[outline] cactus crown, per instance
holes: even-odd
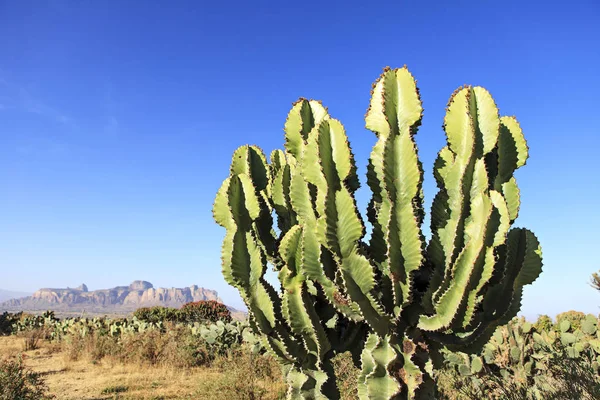
[[[301,99],[294,104],[285,123],[285,149],[271,152],[270,162],[257,146],[242,146],[235,151],[229,175],[217,193],[213,213],[216,222],[227,230],[222,249],[223,273],[227,282],[236,287],[247,304],[254,329],[261,334],[265,345],[287,368],[288,398],[336,398],[338,394],[330,360],[338,352],[351,351],[361,371],[358,394],[363,399],[430,398],[435,390],[432,375],[438,350],[445,347],[470,352],[479,351],[499,325],[508,322],[519,310],[523,286],[534,281],[541,272],[541,251],[536,237],[529,230],[510,227],[518,215],[520,202],[514,171],[525,164],[529,151],[516,118],[500,116],[491,95],[482,87],[460,87],[450,98],[444,123],[448,143],[439,153],[433,170],[439,189],[431,209],[432,240],[427,243],[421,229],[424,214],[422,189],[423,173],[414,138],[424,112],[415,80],[406,67],[399,69],[386,68],[373,87],[371,100],[365,119],[367,128],[377,136],[368,164],[367,183],[373,194],[366,214],[374,230],[368,243],[364,241],[365,226],[353,196],[359,185],[354,158],[343,125],[318,101]],[[267,263],[275,266],[281,285],[280,294],[264,279]]]

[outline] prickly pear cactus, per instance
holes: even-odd
[[[446,365],[468,380],[476,387],[484,387],[484,381],[492,377],[500,378],[504,382],[509,382],[526,389],[529,396],[535,399],[545,399],[555,388],[556,383],[549,379],[555,372],[553,368],[560,367],[565,357],[581,362],[588,362],[597,375],[600,369],[600,344],[598,327],[599,322],[596,316],[583,314],[583,319],[579,314],[577,319],[580,323],[580,327],[575,326],[568,320],[564,318],[555,327],[544,315],[534,324],[515,318],[506,325],[498,327],[489,341],[484,347],[480,357],[459,352],[442,351]],[[478,365],[476,360],[483,360],[482,369],[471,368],[472,364]]]
[[[367,183],[373,193],[366,215],[374,230],[368,243],[365,239],[365,225],[355,203],[354,192],[360,187],[353,154],[342,123],[332,117],[320,102],[302,99],[294,104],[285,124],[285,150],[273,150],[269,161],[257,146],[242,146],[234,153],[229,175],[217,193],[212,213],[217,223],[226,229],[222,250],[223,273],[227,282],[236,287],[247,305],[254,330],[263,338],[264,345],[286,367],[289,399],[339,398],[331,360],[339,352],[350,351],[361,370],[357,392],[361,399],[429,399],[435,395],[433,372],[439,365],[439,349],[446,348],[473,353],[481,349],[499,325],[506,323],[519,311],[523,286],[532,283],[541,272],[541,251],[537,239],[528,229],[510,228],[519,213],[520,195],[513,173],[525,164],[529,151],[516,118],[500,116],[491,95],[482,87],[460,87],[449,100],[444,125],[448,144],[440,152],[433,169],[439,190],[433,202],[431,220],[432,240],[427,244],[421,229],[424,216],[422,188],[423,173],[414,138],[421,121],[423,109],[415,80],[406,68],[385,71],[374,84],[365,126],[377,135],[368,166]],[[276,269],[282,290],[272,287],[264,278],[268,263]]]

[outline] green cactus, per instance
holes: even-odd
[[[592,314],[588,314],[585,319],[581,323],[581,328],[583,332],[587,335],[591,336],[595,335],[598,329],[598,322],[597,318],[593,315]]]
[[[574,329],[570,322],[563,320],[555,330],[544,330],[547,325],[547,316],[542,316],[534,325],[522,319],[515,319],[505,326],[498,327],[491,339],[484,347],[483,352],[484,367],[479,373],[472,368],[471,373],[465,376],[473,386],[480,387],[485,379],[490,377],[516,383],[521,387],[525,387],[532,398],[544,399],[554,390],[552,380],[547,379],[556,372],[556,368],[564,364],[568,358],[575,359],[575,363],[589,362],[592,369],[598,373],[600,362],[600,340],[596,338],[598,321],[594,315],[587,315],[581,322],[581,328]],[[445,363],[458,372],[465,371],[469,365],[468,355],[460,352],[455,353],[444,351]],[[471,367],[476,358],[471,355]]]
[[[285,151],[272,151],[269,164],[263,152],[256,146],[242,146],[234,153],[229,175],[217,193],[212,213],[217,223],[226,229],[222,250],[223,273],[227,282],[236,287],[247,305],[254,330],[261,335],[266,348],[286,367],[289,399],[339,397],[331,360],[339,352],[350,351],[361,368],[358,391],[360,399],[426,399],[435,396],[433,372],[440,364],[440,349],[445,347],[475,354],[488,341],[498,325],[508,322],[519,311],[523,285],[532,283],[541,272],[541,251],[536,237],[528,229],[510,228],[519,213],[519,193],[513,173],[526,163],[528,148],[515,117],[500,117],[491,95],[481,87],[462,87],[450,97],[444,124],[448,145],[442,149],[435,163],[434,174],[440,189],[432,204],[431,241],[426,243],[421,227],[424,216],[422,188],[423,174],[414,139],[423,111],[416,81],[406,68],[385,70],[374,86],[365,125],[378,136],[368,164],[367,182],[373,194],[366,214],[374,230],[368,243],[364,239],[365,227],[353,196],[359,185],[354,158],[342,124],[331,116],[320,102],[302,99],[294,104],[285,124]],[[276,269],[281,286],[280,293],[264,279],[268,263]]]

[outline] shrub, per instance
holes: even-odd
[[[0,315],[0,336],[9,335],[14,332],[13,324],[17,323],[22,317],[22,312],[16,313],[11,313],[5,312]]]
[[[213,322],[221,321],[226,322],[231,322],[231,314],[228,308],[223,304],[219,302],[211,300],[205,301],[191,302],[186,304],[179,310],[180,318],[180,322],[184,322],[189,323],[210,321]]]
[[[219,379],[202,382],[201,393],[219,393],[221,398],[235,400],[254,400],[281,399],[285,397],[285,386],[279,366],[273,357],[266,355],[258,355],[246,348],[242,347],[230,352],[225,356],[217,357],[213,366],[224,373],[220,375]]]
[[[579,329],[581,326],[581,322],[586,318],[586,314],[582,312],[572,310],[561,313],[556,316],[556,326],[560,326],[561,322],[564,320],[568,320],[571,324],[572,329],[575,330]]]
[[[93,361],[99,361],[105,358],[109,358],[119,362],[146,365],[161,365],[179,368],[186,368],[207,365],[216,357],[217,353],[212,346],[208,346],[204,339],[194,334],[188,326],[168,324],[164,331],[157,329],[150,329],[140,332],[131,332],[116,336],[92,332],[84,336],[76,335],[68,335],[61,343],[66,355],[69,360],[77,360],[83,358]]]
[[[549,367],[550,385],[553,389],[550,394],[545,397],[549,400],[556,400],[569,398],[587,400],[600,399],[600,381],[597,372],[597,365],[594,354],[588,349],[581,354],[579,358],[574,358],[570,357],[566,349],[559,346],[556,350],[555,356],[549,359]]]
[[[209,364],[214,359],[215,355],[207,345],[205,341],[192,334],[190,330],[178,328],[166,331],[169,339],[166,343],[162,363],[177,367],[195,367]]]
[[[475,400],[487,398],[491,399],[514,400],[559,400],[572,399],[591,400],[600,398],[600,382],[597,375],[594,371],[592,357],[584,356],[578,359],[571,358],[564,349],[559,346],[553,349],[553,356],[550,360],[549,367],[545,374],[537,376],[533,383],[522,382],[515,375],[509,374],[500,376],[489,371],[478,380],[474,380],[469,376],[463,376],[455,370],[450,368],[442,370],[438,376],[438,399],[443,400]]]
[[[179,319],[179,310],[175,308],[172,308],[160,306],[156,306],[154,307],[146,307],[137,309],[133,314],[138,320],[150,323],[169,322],[177,322]]]
[[[55,398],[48,394],[46,385],[40,375],[26,369],[23,365],[21,359],[14,361],[7,360],[5,361],[0,361],[0,400],[42,400]]]
[[[127,392],[129,388],[126,386],[120,385],[116,385],[118,386],[111,386],[107,387],[101,391],[101,394],[113,394]]]
[[[200,322],[215,322],[219,321],[227,322],[231,322],[231,314],[228,308],[223,304],[212,300],[204,301],[190,302],[183,305],[181,309],[160,306],[139,308],[133,314],[138,320],[150,323],[169,322],[189,323]]]
[[[547,315],[540,315],[538,319],[533,325],[533,326],[537,332],[548,332],[553,329],[553,322],[551,318]]]
[[[49,338],[49,329],[43,326],[41,327],[29,327],[24,330],[18,332],[17,336],[24,339],[23,346],[23,351],[35,350],[39,348],[39,344],[40,340],[44,340]]]

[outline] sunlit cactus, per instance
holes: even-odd
[[[537,239],[529,230],[511,227],[519,212],[519,191],[513,173],[525,164],[529,151],[516,118],[500,116],[491,95],[481,87],[462,87],[450,97],[444,124],[448,144],[440,151],[433,170],[439,189],[432,206],[431,223],[432,239],[427,243],[422,232],[423,210],[423,173],[414,138],[421,121],[423,109],[414,77],[405,68],[384,71],[374,85],[365,124],[377,137],[368,165],[367,182],[373,194],[366,214],[373,229],[369,242],[364,240],[366,229],[353,196],[359,185],[354,158],[344,128],[319,101],[301,99],[293,105],[285,124],[285,150],[273,150],[269,161],[257,146],[242,146],[234,153],[229,175],[217,193],[213,211],[216,222],[226,229],[222,250],[223,273],[228,283],[236,287],[247,305],[252,326],[262,337],[266,348],[285,366],[289,399],[339,398],[331,360],[339,352],[350,351],[361,370],[357,392],[361,399],[427,399],[435,397],[434,370],[439,367],[439,351],[444,348],[471,353],[479,351],[500,324],[505,324],[519,312],[523,286],[532,283],[541,272],[541,251]],[[269,263],[277,271],[281,288],[274,288],[264,279]]]

